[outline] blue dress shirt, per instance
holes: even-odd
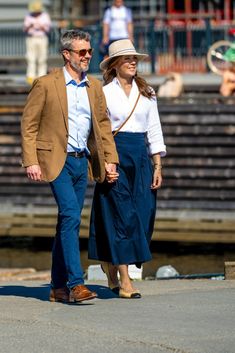
[[[80,83],[77,83],[71,76],[68,72],[64,66],[63,70],[65,78],[67,95],[68,111],[68,121],[69,133],[67,151],[70,152],[76,151],[80,152],[85,150],[89,155],[89,151],[87,147],[87,142],[88,138],[91,128],[91,114],[89,101],[87,92],[86,87],[89,81],[86,75],[85,75]]]

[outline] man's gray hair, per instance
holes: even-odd
[[[80,40],[84,40],[88,42],[92,41],[91,40],[91,36],[88,32],[80,31],[82,30],[77,30],[71,29],[73,30],[66,30],[62,35],[60,41],[60,50],[61,52],[66,49],[73,49],[72,46],[72,42],[77,39]]]

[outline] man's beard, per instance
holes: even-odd
[[[88,71],[90,62],[88,62],[86,68],[84,68],[75,64],[76,63],[70,62],[71,65],[74,70],[78,72],[84,72]]]

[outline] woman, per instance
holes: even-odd
[[[89,244],[89,258],[102,261],[102,267],[108,278],[109,287],[116,292],[123,298],[140,298],[141,294],[133,285],[128,274],[128,264],[134,264],[140,268],[142,263],[151,260],[151,255],[149,246],[153,230],[156,210],[156,191],[162,184],[161,165],[161,157],[166,154],[154,91],[144,80],[137,75],[137,61],[146,58],[146,54],[137,53],[131,41],[126,39],[113,42],[109,48],[109,57],[101,62],[100,67],[104,72],[104,92],[115,138],[116,147],[119,155],[120,164],[118,168],[119,177],[114,173],[110,172],[109,181],[95,186],[94,198],[92,207]],[[120,275],[120,286],[117,275],[118,271]]]

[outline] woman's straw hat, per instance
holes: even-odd
[[[113,58],[122,56],[127,55],[133,55],[137,56],[139,60],[144,60],[144,59],[149,56],[147,54],[143,54],[136,52],[136,50],[132,42],[128,39],[121,39],[123,40],[118,40],[109,45],[109,56],[100,63],[100,69],[102,70],[106,69],[106,68],[109,63]]]
[[[235,46],[231,46],[225,53],[223,56],[224,60],[228,62],[235,62]]]
[[[29,12],[33,13],[42,12],[43,10],[43,5],[41,1],[38,0],[30,2],[28,7],[29,11]]]

